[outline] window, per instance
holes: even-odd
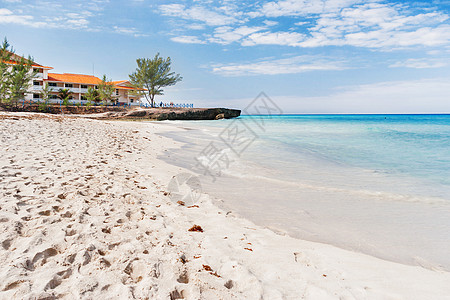
[[[81,95],[81,100],[87,100],[87,98],[85,96]]]
[[[57,95],[52,94],[51,96],[50,94],[50,99],[58,99]]]
[[[33,81],[33,85],[35,86],[39,86],[40,84],[40,82],[38,81]]]
[[[120,90],[116,89],[116,95],[119,95],[119,91]]]
[[[33,99],[39,99],[40,98],[40,94],[33,94]]]
[[[65,86],[67,88],[72,88],[73,86],[73,84],[66,83]]]
[[[81,85],[82,90],[83,89],[87,89],[88,88],[87,85]]]
[[[98,86],[95,86],[95,89],[98,89]]]
[[[134,101],[134,99],[130,99],[130,103],[133,103]]]
[[[47,84],[51,87],[56,87],[57,85],[57,83],[51,82],[50,82]]]
[[[69,96],[69,100],[73,100],[73,96]]]

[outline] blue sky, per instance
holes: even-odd
[[[127,79],[135,67],[135,58],[152,57],[158,52],[173,59],[173,70],[185,77],[182,82],[169,88],[156,101],[193,102],[197,106],[221,106],[243,108],[262,90],[287,113],[387,113],[450,112],[450,0],[425,1],[295,0],[263,1],[158,1],[136,0],[125,1],[103,0],[60,1],[44,0],[0,0],[0,36],[6,36],[18,54],[31,54],[38,63],[54,67],[54,72],[106,75],[115,80]]]

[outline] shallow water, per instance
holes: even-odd
[[[183,148],[170,151],[162,158],[171,163],[190,169],[199,175],[204,191],[219,199],[218,204],[227,209],[233,210],[259,224],[298,238],[333,244],[348,249],[403,263],[421,265],[425,267],[450,270],[450,165],[450,115],[293,115],[275,117],[245,116],[235,120],[191,122],[170,122],[171,125],[194,130],[165,134],[186,144]],[[199,161],[206,165],[214,153],[221,158],[220,169],[214,169],[213,177],[199,169]],[[241,143],[231,143],[232,137]]]

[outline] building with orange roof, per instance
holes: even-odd
[[[60,100],[57,96],[60,89],[68,89],[72,92],[71,101],[75,103],[80,103],[84,104],[87,100],[85,95],[90,87],[98,90],[98,85],[103,81],[99,78],[91,75],[65,73],[61,74],[57,73],[49,73],[49,70],[54,69],[51,67],[45,66],[38,64],[33,61],[30,61],[32,68],[37,74],[33,80],[30,91],[25,96],[25,100],[29,100],[37,102],[41,100],[41,92],[44,84],[48,84],[51,91],[50,96],[50,102],[59,102]],[[137,105],[141,103],[141,98],[134,93],[139,90],[132,86],[130,82],[126,80],[122,80],[120,81],[111,81],[115,88],[113,96],[119,104]],[[12,66],[18,62],[21,58],[20,56],[13,53],[11,53],[11,61],[6,63]]]
[[[48,84],[51,91],[50,99],[54,100],[59,98],[57,97],[59,89],[68,89],[72,92],[72,96],[71,100],[76,103],[83,103],[83,101],[87,101],[85,95],[90,87],[98,90],[98,85],[103,81],[99,78],[91,75],[65,73],[61,74],[55,73],[48,73],[46,78],[41,82],[37,80],[33,82],[33,100],[40,99],[40,92],[42,89],[44,83]],[[131,86],[130,82],[126,80],[114,81],[111,83],[115,86],[115,91],[112,97],[116,99],[118,103],[123,104],[135,105],[140,103],[140,97],[132,92],[138,90]]]

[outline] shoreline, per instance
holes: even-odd
[[[393,262],[445,271],[449,271],[450,262],[446,253],[448,242],[448,233],[443,221],[448,213],[448,201],[442,198],[413,193],[405,187],[415,186],[418,193],[423,183],[412,177],[394,175],[387,172],[377,172],[372,169],[339,164],[334,160],[322,160],[298,149],[295,155],[272,140],[273,133],[269,130],[239,157],[231,156],[231,164],[214,183],[195,168],[195,159],[211,140],[220,147],[218,135],[231,121],[201,123],[178,122],[166,125],[191,130],[187,132],[170,132],[163,135],[185,144],[182,149],[173,149],[160,158],[168,163],[195,171],[204,185],[204,191],[218,200],[213,201],[220,208],[236,212],[258,225],[300,239],[328,244],[344,249],[369,255]],[[270,154],[271,148],[276,149],[277,155]],[[391,188],[395,181],[395,189]]]
[[[216,207],[207,195],[202,194],[195,207],[182,206],[173,202],[168,195],[167,186],[173,176],[186,170],[164,162],[156,157],[170,147],[181,147],[180,143],[157,134],[168,127],[156,123],[99,121],[80,118],[31,114],[0,114],[2,126],[1,140],[7,147],[0,150],[5,159],[1,166],[3,180],[0,184],[3,201],[0,212],[2,248],[0,253],[2,286],[0,298],[27,298],[49,296],[72,298],[107,297],[176,299],[182,296],[187,299],[283,298],[328,299],[343,297],[350,299],[445,298],[450,294],[450,273],[395,263],[328,245],[300,240],[278,234]],[[204,232],[187,231],[195,225],[200,225]]]
[[[0,112],[5,112],[34,113],[65,116],[65,115],[95,119],[106,120],[122,120],[126,121],[139,120],[150,121],[173,120],[212,120],[236,118],[240,116],[242,110],[225,108],[192,108],[170,107],[162,107],[144,108],[140,106],[127,107],[113,106],[73,106],[49,105],[42,109],[38,104],[28,105],[21,107],[17,107],[9,109],[0,103]]]

